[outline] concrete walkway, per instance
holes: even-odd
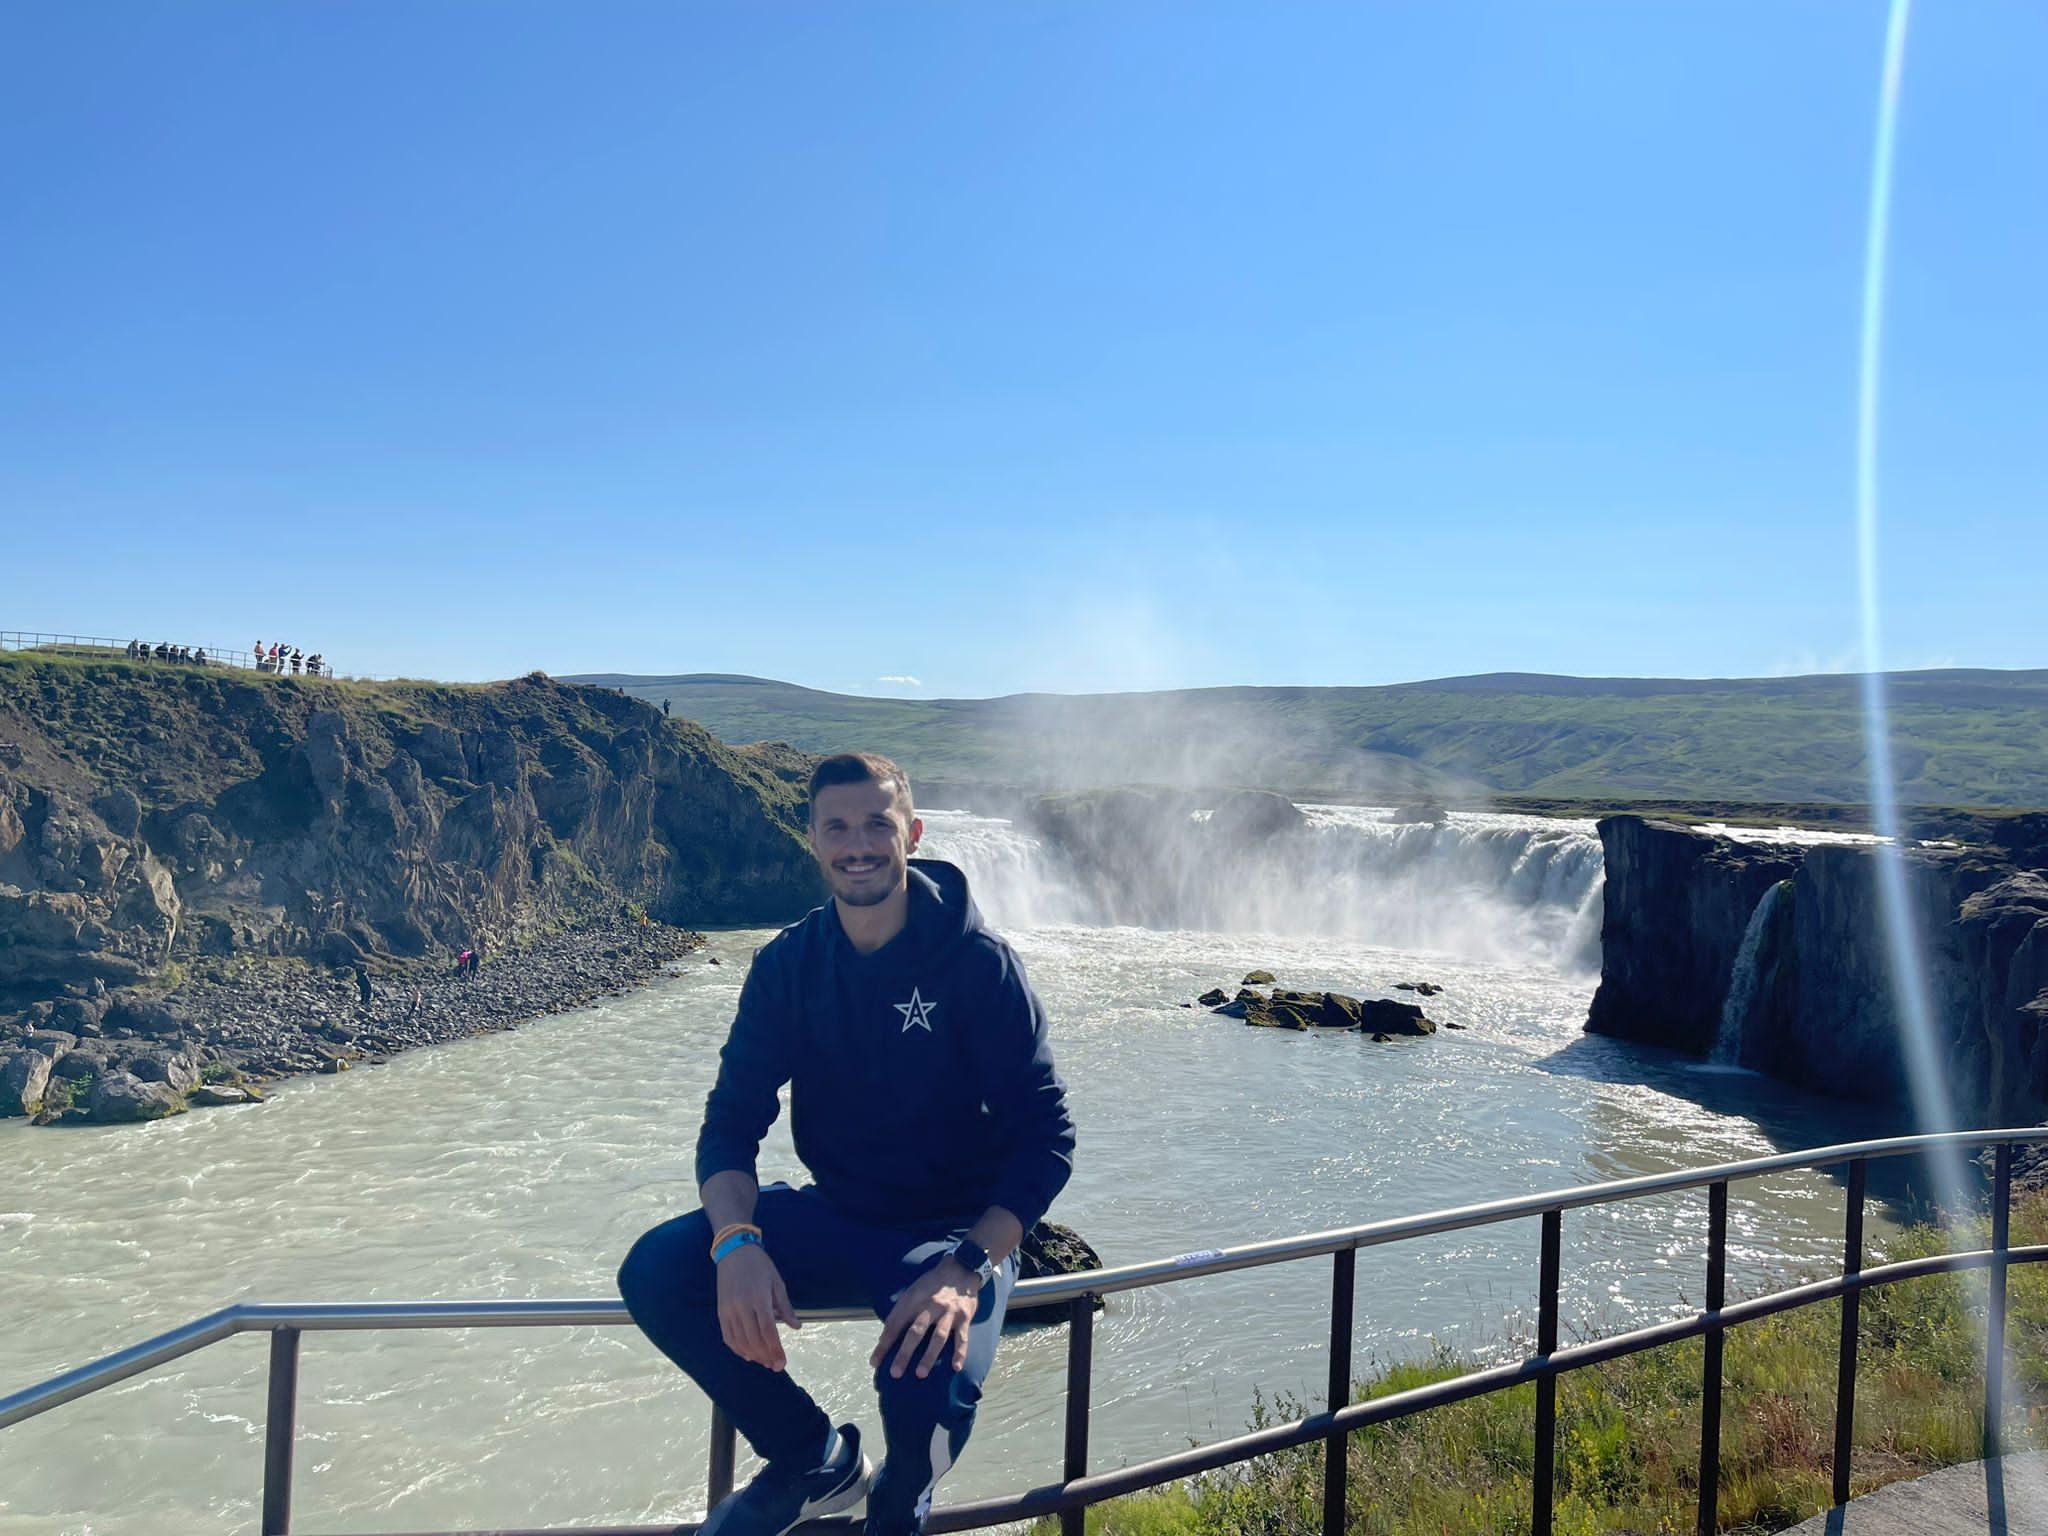
[[[1956,1466],[1912,1480],[1897,1482],[1791,1528],[1781,1536],[2048,1536],[2048,1452],[2027,1452],[1989,1461]]]

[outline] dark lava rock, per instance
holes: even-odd
[[[1213,988],[1200,995],[1196,1001],[1202,1006],[1214,1008],[1224,1004],[1228,998],[1220,988]]]
[[[146,1035],[173,1034],[178,1032],[181,1026],[179,1019],[161,999],[144,994],[129,994],[118,997],[105,1014],[105,1023],[108,1027]]]
[[[1040,1221],[1025,1235],[1017,1251],[1019,1281],[1087,1272],[1104,1268],[1098,1253],[1071,1229],[1051,1221]],[[1065,1305],[1012,1312],[1006,1316],[1005,1330],[1057,1325],[1068,1322],[1070,1313]],[[1094,1299],[1093,1310],[1099,1312],[1106,1308],[1100,1296]]]
[[[1394,1034],[1416,1036],[1432,1034],[1438,1029],[1436,1023],[1425,1015],[1419,1005],[1380,999],[1366,1000],[1362,1006],[1362,1028],[1375,1033],[1376,1038]]]
[[[31,1050],[18,1050],[0,1068],[0,1117],[13,1117],[33,1113],[41,1106],[51,1073],[51,1058]]]
[[[180,1112],[184,1107],[183,1099],[166,1083],[144,1081],[126,1072],[109,1072],[94,1082],[85,1107],[90,1119],[96,1123],[122,1123],[155,1120]]]
[[[1024,1237],[1018,1248],[1019,1269],[1018,1278],[1024,1280],[1096,1270],[1103,1267],[1100,1257],[1089,1244],[1070,1228],[1048,1221],[1040,1221]]]
[[[200,1064],[186,1052],[152,1051],[137,1057],[128,1064],[127,1071],[140,1081],[166,1084],[174,1093],[183,1096],[200,1084]]]

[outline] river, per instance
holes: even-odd
[[[1051,856],[1003,822],[932,812],[926,851],[962,862],[1044,998],[1081,1135],[1075,1178],[1054,1210],[1115,1264],[1850,1137],[1869,1123],[1767,1083],[1580,1033],[1595,977],[1586,964],[1588,914],[1597,934],[1599,847],[1588,824],[1457,816],[1445,827],[1400,828],[1371,811],[1312,809],[1317,858],[1235,888],[1264,932],[1118,926],[1115,890],[1079,889]],[[731,932],[641,993],[342,1075],[284,1083],[263,1106],[198,1112],[141,1128],[0,1129],[0,1392],[20,1388],[236,1300],[609,1297],[618,1260],[640,1230],[693,1203],[690,1156],[702,1101],[757,932]],[[680,1520],[701,1509],[707,1412],[692,1389],[630,1328],[307,1335],[294,1528],[307,1532]],[[248,1527],[257,1519],[266,1343],[252,1335],[0,1433],[0,1534]],[[1315,1398],[1324,1377],[1327,1259],[1116,1296],[1098,1324],[1092,1449],[1098,1467],[1137,1461],[1243,1428],[1257,1391]],[[1533,1332],[1537,1231],[1532,1221],[1360,1254],[1355,1358],[1363,1365],[1447,1347],[1497,1357]],[[1697,1303],[1703,1289],[1705,1199],[1693,1196],[1594,1209],[1565,1220],[1566,1334],[1616,1330]],[[941,1501],[1053,1480],[1060,1463],[1064,1330],[1036,1328],[1006,1340],[973,1443]],[[1376,994],[1401,979],[1440,983],[1430,1013],[1463,1029],[1397,1042],[1252,1030],[1180,1004],[1257,966],[1294,986]],[[1806,1173],[1738,1185],[1731,1207],[1731,1293],[1837,1259],[1842,1205],[1834,1182]],[[793,1369],[837,1412],[875,1423],[865,1361],[875,1329],[837,1323],[807,1329],[791,1343]],[[781,1123],[762,1157],[763,1178],[798,1172]]]

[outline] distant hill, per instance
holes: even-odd
[[[1858,803],[1867,793],[1860,679],[1839,674],[1773,679],[1597,679],[1506,673],[1377,687],[1251,687],[1101,695],[1028,694],[976,700],[865,699],[739,675],[588,675],[564,680],[619,687],[702,724],[728,743],[779,740],[816,752],[864,747],[896,756],[919,779],[1071,788],[1110,783],[1237,784],[1390,798],[1478,798],[1490,793],[1558,799]],[[1920,805],[2048,806],[2048,671],[1937,670],[1890,674],[1887,688],[1900,797]]]

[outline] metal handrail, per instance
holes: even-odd
[[[1067,1443],[1063,1480],[1010,1497],[957,1504],[933,1512],[930,1529],[944,1533],[1057,1514],[1065,1531],[1077,1533],[1090,1504],[1319,1440],[1326,1446],[1324,1529],[1334,1536],[1344,1528],[1344,1438],[1356,1429],[1525,1383],[1539,1389],[1533,1532],[1549,1536],[1553,1490],[1556,1380],[1562,1373],[1697,1336],[1708,1340],[1700,1474],[1700,1531],[1712,1532],[1718,1480],[1721,1342],[1726,1328],[1838,1297],[1844,1301],[1833,1492],[1837,1503],[1847,1502],[1854,1401],[1857,1303],[1863,1291],[1915,1278],[1982,1268],[1991,1271],[1984,1454],[1997,1454],[2002,1393],[2005,1274],[2011,1264],[2048,1262],[2048,1245],[2012,1248],[2007,1244],[2014,1145],[2048,1141],[2048,1126],[1885,1138],[1486,1202],[1453,1209],[1018,1284],[1009,1303],[1014,1312],[1066,1306],[1069,1316]],[[1094,1307],[1105,1294],[1333,1254],[1330,1410],[1102,1475],[1085,1470]],[[1533,1217],[1542,1221],[1538,1351],[1527,1358],[1363,1403],[1350,1404],[1350,1329],[1357,1249]],[[2,1429],[239,1333],[268,1331],[272,1340],[263,1530],[269,1536],[288,1533],[298,1349],[303,1332],[462,1327],[617,1325],[631,1321],[622,1303],[603,1300],[541,1300],[520,1302],[242,1303],[0,1399]],[[1557,1340],[1561,1217],[1566,1211],[1703,1188],[1710,1192],[1707,1308],[1700,1313],[1562,1349]],[[1725,1305],[1727,1193],[1732,1180],[1849,1164],[1844,1273]],[[1872,1267],[1861,1263],[1867,1164],[1874,1159],[1995,1146],[1991,1248]],[[731,1487],[734,1449],[732,1426],[714,1411],[709,1502]],[[864,1308],[804,1309],[804,1321],[870,1319]],[[849,1528],[851,1521],[819,1521],[817,1529]],[[645,1534],[677,1527],[630,1527]]]
[[[60,655],[77,654],[94,659],[120,661],[131,660],[124,652],[130,640],[108,637],[46,632],[0,630],[0,651],[18,651]],[[338,674],[324,658],[320,673],[273,672],[267,665],[260,665],[253,652],[237,649],[205,646],[206,661],[197,666],[235,671],[251,671],[274,676],[297,676],[320,680],[361,681],[390,681],[391,676],[356,673]],[[157,661],[152,655],[134,659],[138,665],[163,666],[194,666],[192,659]]]

